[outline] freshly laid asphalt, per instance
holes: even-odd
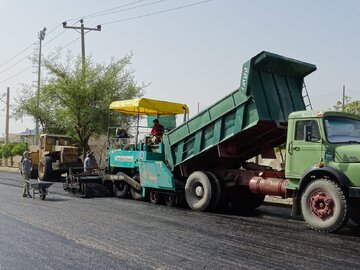
[[[55,183],[49,188],[50,193],[44,201],[38,199],[22,198],[22,180],[20,174],[13,172],[0,172],[0,269],[288,269],[360,269],[360,228],[351,222],[338,232],[333,234],[323,234],[310,230],[300,218],[290,216],[291,209],[287,207],[275,207],[271,205],[263,205],[251,215],[243,216],[233,213],[194,212],[186,208],[174,208],[126,199],[118,199],[111,197],[101,197],[82,199],[63,191],[61,183]]]

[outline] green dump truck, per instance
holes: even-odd
[[[347,222],[348,218],[352,218],[356,223],[360,224],[360,117],[340,112],[329,112],[307,111],[302,94],[304,82],[304,77],[316,70],[316,66],[267,52],[261,52],[243,65],[240,87],[194,117],[164,134],[162,143],[156,147],[137,142],[132,147],[124,148],[109,147],[107,171],[100,176],[104,184],[112,184],[119,197],[126,197],[130,191],[134,198],[148,199],[155,204],[163,200],[168,205],[173,205],[184,196],[189,208],[198,211],[210,211],[225,206],[245,212],[253,210],[262,204],[265,195],[274,195],[293,199],[293,214],[302,214],[307,224],[315,230],[326,232],[335,231]],[[259,155],[266,158],[275,158],[274,148],[286,147],[285,164],[284,170],[277,170],[248,161]],[[140,108],[135,108],[133,112],[140,114]],[[154,110],[148,115],[157,115],[158,111]]]

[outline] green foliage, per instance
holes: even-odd
[[[12,149],[14,146],[14,144],[10,144],[12,143],[8,144],[4,144],[2,147],[2,154],[4,158],[9,158],[13,156],[12,153]]]
[[[43,84],[40,94],[40,105],[38,110],[36,104],[36,95],[29,90],[29,88],[24,87],[23,92],[17,100],[17,105],[15,109],[15,113],[18,118],[28,115],[38,119],[46,132],[66,134],[72,136],[84,147],[85,151],[88,150],[88,141],[91,136],[97,136],[107,133],[108,119],[108,109],[111,102],[118,100],[128,99],[139,97],[143,94],[143,88],[138,86],[134,80],[134,76],[133,71],[126,69],[130,65],[131,55],[126,56],[118,61],[111,60],[110,64],[96,64],[89,57],[86,61],[86,65],[84,71],[82,68],[82,63],[80,58],[67,57],[63,64],[60,60],[59,52],[50,56],[44,61],[44,65],[48,73],[48,76]],[[131,118],[126,118],[125,122],[131,121]]]
[[[351,101],[352,99],[351,97],[345,96],[345,102],[344,111],[343,108],[343,102],[341,101],[337,101],[336,105],[334,105],[331,109],[331,110],[338,111],[342,111],[358,115],[360,115],[360,101]]]
[[[22,156],[25,150],[26,152],[27,148],[28,148],[26,143],[25,142],[21,142],[19,143],[14,144],[11,150],[12,156],[18,156],[16,155]]]
[[[354,101],[346,105],[345,110],[350,113],[357,114],[355,115],[360,115],[360,101]]]
[[[23,142],[19,142],[21,143],[13,143],[3,144],[0,148],[0,159],[1,157],[6,158],[10,158],[18,155],[21,156],[23,155],[23,152],[27,150],[27,144]]]

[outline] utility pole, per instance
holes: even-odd
[[[63,22],[63,28],[71,29],[75,29],[76,31],[80,30],[81,38],[81,45],[82,61],[82,65],[83,73],[85,70],[85,30],[87,30],[87,32],[94,31],[101,31],[101,25],[97,25],[97,27],[95,28],[89,28],[84,26],[83,19],[80,20],[81,26],[67,26],[67,22]]]
[[[9,142],[9,115],[10,99],[10,88],[8,87],[7,86],[6,103],[6,112],[5,129],[5,144],[8,144]]]
[[[343,85],[343,98],[342,107],[342,111],[346,110],[345,109],[345,85]]]
[[[36,99],[36,107],[38,112],[37,113],[39,112],[39,103],[40,95],[41,67],[41,60],[42,42],[45,37],[45,33],[47,29],[45,26],[38,34],[39,42],[39,50],[38,69],[38,81]],[[37,116],[35,120],[36,121],[35,134],[35,145],[38,145],[39,141],[39,121]]]
[[[7,87],[6,102],[6,112],[5,129],[5,144],[8,144],[9,142],[9,116],[10,98],[10,89],[11,88]],[[8,166],[8,161],[6,157],[5,162],[5,166]]]

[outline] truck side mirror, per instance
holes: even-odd
[[[311,143],[312,139],[312,126],[310,125],[305,125],[304,127],[305,141],[310,141]]]

